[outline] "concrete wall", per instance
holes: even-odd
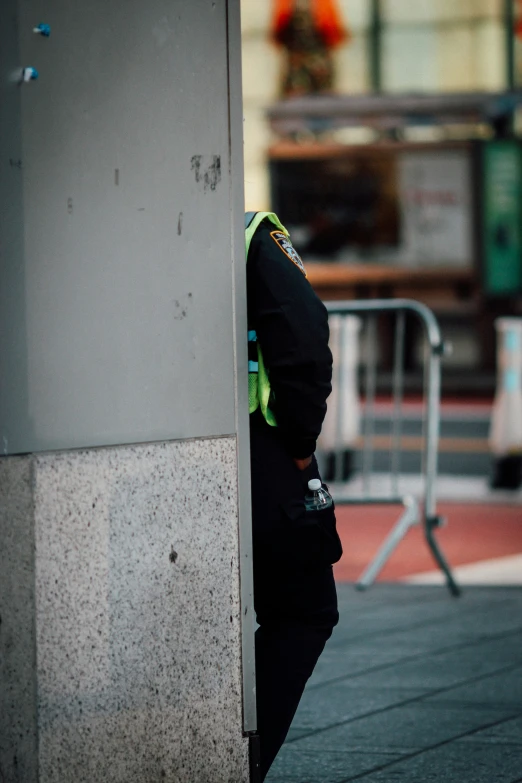
[[[4,453],[228,434],[235,432],[233,276],[230,212],[230,164],[226,1],[209,0],[108,3],[96,0],[80,4],[51,0],[43,10],[37,0],[22,3],[6,0],[19,24],[2,32],[12,48],[2,84],[2,103],[6,97],[11,120],[3,161],[14,160],[1,184],[2,199],[9,204],[7,245],[0,282],[9,306],[0,310],[0,332],[3,336],[0,408],[0,435]],[[39,80],[19,87],[5,78],[27,64],[38,68]],[[31,30],[40,19],[51,25],[50,39],[35,35]],[[10,383],[13,371],[18,373],[18,383]]]
[[[79,4],[50,0],[44,9],[34,0],[6,0],[0,8],[0,207],[0,537],[4,566],[0,570],[0,780],[21,783],[135,782],[227,783],[249,779],[247,731],[255,728],[248,424],[239,3],[234,0],[120,0]],[[17,80],[27,64],[39,69],[39,80],[21,85]],[[45,40],[31,31],[40,22],[51,24],[51,37]]]
[[[237,529],[237,482],[235,438],[221,438],[16,457],[0,461],[0,531],[4,562],[11,564],[0,571],[1,614],[0,779],[10,783],[67,783],[169,781],[239,781],[248,780],[248,746],[242,735],[241,651]]]

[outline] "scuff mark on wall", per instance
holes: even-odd
[[[188,315],[189,311],[189,307],[193,301],[193,296],[191,292],[189,292],[188,295],[182,297],[181,301],[177,299],[173,301],[174,307],[174,320],[182,320]]]
[[[218,155],[194,155],[191,159],[191,168],[195,173],[195,177],[196,183],[202,183],[204,191],[207,192],[208,190],[215,191],[221,179],[221,157]]]

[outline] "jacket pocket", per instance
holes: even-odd
[[[301,566],[310,567],[321,565],[331,565],[340,559],[343,552],[341,542],[336,529],[335,506],[317,511],[307,511],[303,502],[292,502],[282,505],[285,528],[284,536],[286,555],[293,562]]]

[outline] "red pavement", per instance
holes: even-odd
[[[437,538],[450,565],[455,566],[500,557],[522,553],[522,506],[487,504],[439,503],[438,513],[447,518],[448,524],[436,532]],[[344,554],[341,560],[335,567],[336,581],[355,582],[370,561],[400,513],[400,507],[394,506],[371,507],[357,506],[337,506],[336,512],[338,528],[343,544]],[[378,581],[394,581],[418,573],[432,570],[436,567],[423,538],[421,527],[417,526],[410,530],[380,574]]]

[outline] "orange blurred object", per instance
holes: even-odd
[[[339,45],[349,37],[348,31],[343,25],[340,13],[335,0],[275,0],[272,30],[272,37],[277,43],[281,43],[284,32],[291,21],[293,14],[299,5],[302,9],[304,1],[308,5],[315,29],[321,36],[326,46],[332,48]]]
[[[522,0],[515,0],[514,19],[514,33],[517,38],[522,38]]]

